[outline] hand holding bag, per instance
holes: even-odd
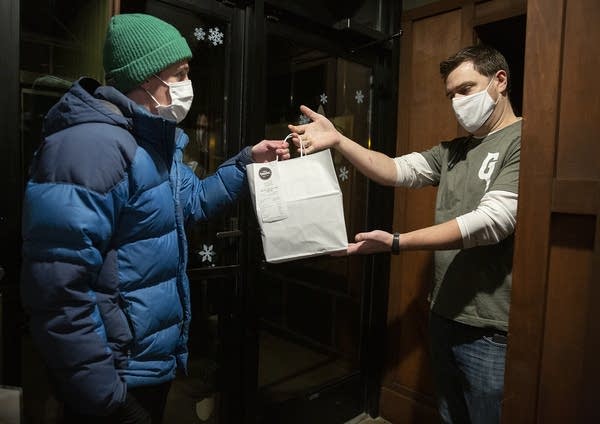
[[[319,152],[284,161],[251,164],[246,167],[251,196],[261,231],[264,253],[267,262],[276,263],[345,251],[348,245],[341,192],[329,149]]]

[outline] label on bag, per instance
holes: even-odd
[[[256,202],[260,217],[263,222],[276,222],[286,219],[289,215],[286,203],[282,193],[281,181],[278,168],[275,162],[275,165],[267,164],[255,168],[256,176],[255,180],[256,188]]]

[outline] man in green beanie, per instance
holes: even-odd
[[[238,199],[246,187],[246,164],[290,158],[287,142],[266,140],[245,149],[221,165],[215,174],[201,180],[180,160],[188,138],[176,125],[188,113],[193,97],[188,61],[193,56],[185,40],[174,27],[154,17],[141,14],[124,14],[111,18],[106,38],[104,64],[108,86],[88,78],[79,79],[49,112],[44,121],[43,142],[36,153],[24,199],[22,297],[30,318],[31,335],[45,362],[60,399],[65,403],[65,423],[161,423],[168,391],[178,369],[186,372],[188,330],[191,316],[189,283],[186,275],[187,245],[184,227],[187,223],[212,218]]]

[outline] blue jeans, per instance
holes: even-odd
[[[503,393],[506,348],[506,334],[498,330],[479,328],[459,323],[431,312],[430,317],[430,343],[433,375],[437,393],[439,412],[443,423],[464,424],[492,424],[499,423]]]

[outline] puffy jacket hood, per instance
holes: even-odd
[[[75,82],[58,103],[51,108],[45,118],[43,128],[43,138],[67,128],[86,123],[104,123],[117,126],[132,132],[136,138],[147,141],[156,140],[156,134],[169,134],[176,131],[176,124],[157,115],[152,114],[144,108],[137,104],[113,87],[101,85],[97,80],[84,77]],[[179,135],[175,137],[178,149],[183,149],[188,142],[188,138]],[[166,139],[174,139],[167,135]]]
[[[131,128],[131,113],[126,115],[122,112],[132,108],[122,101],[118,104],[110,99],[111,105],[103,100],[96,98],[94,92],[101,86],[98,82],[90,78],[83,78],[74,83],[58,103],[53,106],[45,117],[42,136],[46,137],[64,129],[83,123],[103,123],[119,126],[126,129]],[[116,100],[122,97],[126,100],[130,100],[113,88],[104,86],[115,93],[107,93]]]

